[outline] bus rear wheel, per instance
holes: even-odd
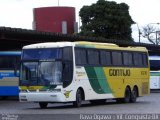
[[[45,109],[43,108],[47,108],[48,103],[46,102],[39,102],[39,104],[40,108]]]
[[[136,87],[134,87],[131,93],[130,103],[131,101],[131,103],[135,103],[138,95],[138,91]]]
[[[76,107],[81,107],[82,103],[82,93],[80,89],[78,89],[76,95],[76,101],[73,102],[73,105]]]
[[[126,87],[124,96],[123,101],[125,103],[129,103],[131,98],[131,93],[129,87]]]

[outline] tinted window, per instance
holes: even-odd
[[[133,65],[132,53],[128,52],[123,52],[123,64],[129,66]]]
[[[122,56],[121,52],[114,51],[113,53],[112,51],[112,59],[113,65],[122,65]]]
[[[150,60],[150,70],[160,70],[160,60]]]
[[[63,48],[63,59],[66,60],[71,60],[72,61],[73,60],[72,53],[72,47],[65,47],[67,48]]]
[[[0,56],[0,69],[13,69],[16,68],[14,67],[19,68],[20,58],[20,56]]]
[[[37,59],[58,59],[62,58],[62,49],[58,48],[45,48],[43,49],[24,49],[23,52],[23,59],[27,60],[31,60],[30,59],[32,60]]]
[[[144,52],[142,55],[143,59],[143,64],[144,66],[148,66],[148,61],[147,56]]]
[[[111,65],[111,53],[107,51],[102,50],[101,52],[100,50],[100,61],[102,65]]]
[[[76,64],[80,65],[83,64],[87,64],[86,53],[85,49],[75,49],[75,58]]]
[[[134,56],[134,65],[137,66],[142,66],[142,54],[140,53],[134,53],[133,56],[134,54],[133,58]]]
[[[87,51],[88,55],[88,63],[92,65],[98,65],[99,63],[99,52],[95,50],[89,50]]]

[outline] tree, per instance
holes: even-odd
[[[80,10],[79,15],[81,18],[82,23],[81,30],[80,34],[86,36],[101,37],[109,39],[114,39],[129,40],[133,41],[131,34],[132,33],[131,26],[134,22],[129,14],[129,7],[127,4],[123,3],[118,4],[115,2],[110,2],[103,0],[98,0],[96,4],[92,4],[91,6],[83,6]]]
[[[150,25],[148,24],[147,26],[143,27],[142,35],[143,37],[149,39],[147,40],[153,44],[158,45],[160,42],[160,36],[159,29],[152,25]]]

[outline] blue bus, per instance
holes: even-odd
[[[19,82],[19,69],[21,56],[21,52],[19,51],[0,51],[0,97],[17,96],[19,95],[18,80]]]

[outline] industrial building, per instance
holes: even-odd
[[[73,7],[44,7],[40,8],[34,8],[33,13],[33,29],[39,31],[50,32],[66,34],[74,34],[72,33],[77,32],[77,26],[78,26],[76,22],[75,12],[75,8]]]

